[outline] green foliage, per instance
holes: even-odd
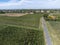
[[[49,14],[48,13],[44,13],[43,17],[44,17],[45,20],[49,20],[48,17]]]
[[[43,17],[46,18],[48,18],[48,13],[44,13]]]

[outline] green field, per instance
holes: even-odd
[[[0,16],[0,24],[1,24],[14,25],[22,26],[33,27],[38,28],[39,26],[40,17],[43,15],[41,14],[42,15],[38,14],[29,14],[24,16],[18,17],[10,17],[4,16]]]
[[[51,36],[51,37],[53,44],[54,45],[60,45],[60,21],[47,21],[47,25],[49,30],[48,30]]]
[[[42,28],[40,26],[40,17],[43,15],[41,14],[29,14],[24,16],[18,17],[12,17],[4,16],[0,16],[0,45],[45,45],[44,36],[44,34]]]

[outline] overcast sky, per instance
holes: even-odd
[[[56,8],[60,8],[60,0],[0,0],[0,9],[48,9],[51,8],[49,9]]]

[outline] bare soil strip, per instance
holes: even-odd
[[[10,16],[17,17],[26,15],[28,14],[22,13],[8,13],[4,14],[0,14],[0,16]]]

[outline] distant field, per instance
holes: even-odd
[[[17,17],[9,16],[11,17],[7,16],[0,16],[0,45],[45,45],[44,36],[44,35],[43,31],[41,27],[39,29],[40,23],[40,16],[41,18],[42,14],[28,14],[26,15]]]
[[[60,21],[60,13],[54,13],[52,14],[58,17],[57,21]]]

